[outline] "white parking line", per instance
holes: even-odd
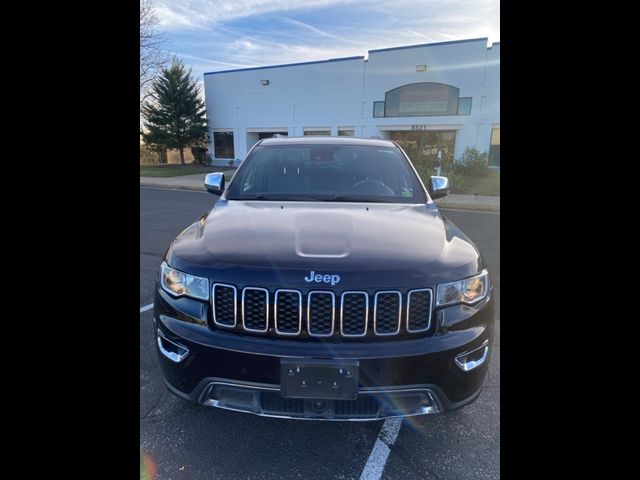
[[[152,308],[154,304],[152,303],[149,304],[140,308],[140,313],[146,312]]]
[[[360,480],[379,480],[382,476],[383,471],[390,452],[390,447],[394,444],[399,432],[402,422],[402,418],[392,418],[385,420],[365,466],[361,475]]]

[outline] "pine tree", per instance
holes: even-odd
[[[207,130],[204,104],[200,97],[200,88],[192,77],[191,70],[187,71],[181,60],[175,59],[169,68],[163,69],[159,77],[154,81],[150,98],[142,105],[142,113],[144,120],[144,126],[143,139],[146,144],[179,150],[181,162],[184,166],[184,150],[187,146],[201,144],[206,140]]]

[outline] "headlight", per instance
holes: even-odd
[[[476,303],[487,296],[489,288],[489,278],[487,270],[483,270],[481,274],[459,281],[438,285],[437,290],[437,307],[461,303],[469,305]]]
[[[209,300],[209,281],[205,278],[195,276],[173,269],[163,262],[161,266],[161,286],[168,292],[177,296],[187,296],[204,300]]]

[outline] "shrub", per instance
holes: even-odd
[[[150,148],[146,145],[140,144],[140,164],[155,164],[162,163],[162,158],[159,152],[154,150]]]
[[[461,156],[460,161],[455,163],[453,170],[456,173],[466,176],[484,177],[489,175],[490,171],[488,164],[488,153],[484,152],[480,153],[478,149],[474,147],[467,147]]]
[[[455,165],[452,169],[446,172],[443,172],[443,176],[446,176],[448,179],[451,192],[456,193],[465,192],[465,179],[463,174],[456,170]]]
[[[435,170],[425,162],[421,162],[414,165],[416,170],[420,177],[423,183],[428,187],[430,184],[430,177],[435,174]]]
[[[194,158],[193,163],[203,165],[209,165],[208,151],[206,147],[195,146],[191,148],[191,152]]]
[[[460,176],[464,175],[465,167],[461,162],[454,162],[449,173],[453,175],[460,175]]]
[[[235,159],[231,159],[228,161],[228,165],[229,167],[233,167],[235,164]]]

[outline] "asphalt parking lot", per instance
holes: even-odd
[[[146,464],[156,471],[156,479],[216,479],[220,478],[277,479],[360,479],[384,422],[325,422],[284,420],[190,405],[170,394],[164,386],[156,361],[151,309],[140,313],[140,448]],[[443,210],[477,245],[489,265],[496,293],[496,334],[491,362],[484,389],[476,402],[452,414],[416,417],[404,420],[384,466],[382,479],[409,478],[432,479],[496,479],[500,477],[500,251],[499,214],[448,210]],[[140,308],[152,303],[156,271],[167,248],[178,233],[214,205],[215,197],[206,193],[140,187]]]

